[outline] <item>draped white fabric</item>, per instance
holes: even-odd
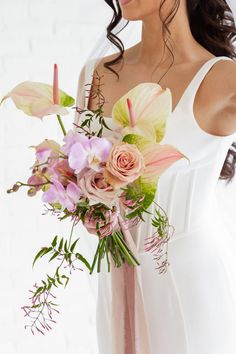
[[[219,181],[217,188],[216,208],[218,208],[224,217],[222,217],[223,222],[228,232],[229,236],[226,241],[232,254],[236,254],[236,180],[236,175],[233,182],[228,185],[226,185],[224,181]],[[105,28],[98,40],[92,48],[85,61],[85,63],[79,75],[76,100],[76,105],[83,109],[85,101],[85,84],[86,66],[89,61],[99,61],[100,58],[113,53],[117,51],[117,47],[116,49],[106,37],[107,32]],[[112,32],[119,33],[118,35],[124,44],[124,47],[127,48],[135,44],[140,41],[142,21],[130,21],[126,27],[127,20],[123,18]],[[92,241],[89,236],[84,245],[90,255],[91,253],[91,247],[94,248],[95,240],[93,237]],[[227,3],[231,9],[236,23],[236,0],[226,0]],[[78,122],[80,116],[76,111],[75,114],[74,121]]]
[[[226,342],[228,343],[227,354],[233,354],[236,343],[233,343],[234,337],[235,325],[233,313],[236,315],[236,175],[232,184],[226,185],[223,181],[219,181],[217,187],[217,193],[212,204],[211,217],[215,225],[209,224],[204,230],[205,224],[199,233],[188,229],[190,237],[185,242],[173,242],[170,248],[173,264],[167,276],[162,279],[158,278],[153,269],[154,265],[151,258],[141,253],[143,268],[143,287],[146,299],[146,307],[153,331],[151,334],[152,342],[155,352],[168,354],[177,353],[185,354],[194,353],[211,354],[210,347],[214,349],[214,354],[223,354]],[[90,281],[91,288],[97,307],[98,331],[101,354],[111,354],[111,339],[108,335],[111,325],[111,310],[110,306],[111,290],[108,277],[105,265],[99,275],[95,273]],[[91,51],[81,72],[78,84],[77,100],[76,104],[81,108],[85,106],[85,89],[84,85],[89,78],[87,68],[93,67],[88,63],[93,63],[106,55],[115,51],[106,37],[106,29],[95,46]],[[174,192],[178,199],[178,191],[186,191],[185,186],[188,185],[193,189],[189,189],[189,200],[186,195],[186,201],[191,201],[192,195],[197,201],[198,195],[194,183],[199,183],[203,172],[207,180],[210,171],[202,170],[196,166],[196,171],[181,176],[183,183],[177,178],[178,172],[172,182]],[[139,41],[141,23],[132,21],[119,35],[126,49]],[[88,235],[83,244],[85,254],[92,259],[97,242],[96,238]],[[182,144],[176,137],[177,133],[181,133],[181,126],[177,127],[172,121],[166,141],[171,143]],[[200,141],[195,142],[200,150],[205,141],[205,134],[192,126],[188,132]],[[183,109],[178,112],[178,124],[189,115],[190,104],[185,100],[186,105],[182,102]],[[195,80],[189,91],[190,99],[198,84],[207,72],[207,65],[198,74],[199,81]],[[213,160],[212,146],[218,149],[217,143],[212,138],[212,144],[206,145],[209,150],[209,155]],[[170,186],[167,175],[160,188],[161,199],[165,193],[161,189]],[[191,140],[186,137],[186,151],[194,155],[195,151],[190,148]],[[236,20],[236,0],[230,0],[229,2]],[[221,342],[219,326],[221,325],[227,330]],[[190,266],[191,278],[184,270],[184,264]],[[126,24],[126,20],[122,19],[115,33]],[[209,316],[216,318],[223,323],[207,321]],[[174,212],[181,219],[183,212],[173,208]],[[204,339],[204,327],[208,335],[212,334],[212,338]],[[220,289],[221,293],[215,296],[219,284],[223,284]],[[79,121],[80,115],[75,112],[75,122]],[[187,260],[181,263],[180,259],[184,254]],[[225,309],[219,306],[220,297]],[[193,305],[191,298],[200,302]],[[217,246],[213,244],[215,235],[217,239]],[[155,301],[157,293],[159,297],[159,304]],[[194,203],[190,204],[193,211],[195,207]],[[199,186],[199,194],[203,194]],[[173,206],[176,201],[172,197]],[[195,295],[199,290],[199,298]],[[215,160],[213,167],[218,164]],[[207,310],[204,314],[204,305]],[[191,284],[189,290],[187,284]],[[182,129],[187,125],[183,124]],[[152,315],[157,312],[157,316]],[[163,197],[163,206],[165,202]],[[188,212],[186,207],[186,216]],[[177,348],[183,351],[175,350]],[[195,124],[193,120],[191,124]]]

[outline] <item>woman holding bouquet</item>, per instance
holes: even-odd
[[[145,199],[120,198],[120,209],[110,225],[113,229],[120,219],[120,225],[139,263],[135,268],[125,263],[120,267],[112,267],[109,273],[104,261],[98,280],[97,327],[100,354],[236,354],[236,296],[232,266],[227,247],[227,235],[220,222],[221,215],[215,214],[215,192],[218,179],[232,180],[235,171],[236,105],[236,52],[234,45],[236,30],[232,9],[225,0],[105,0],[115,14],[107,28],[107,38],[120,49],[117,53],[87,61],[80,75],[77,99],[77,106],[95,111],[98,106],[96,91],[102,77],[100,97],[106,98],[103,102],[104,135],[116,142],[121,133],[127,135],[125,142],[134,142],[134,136],[138,137],[135,142],[144,159],[142,163],[138,152],[122,150],[123,146],[110,151],[110,164],[107,172],[96,177],[89,175],[79,184],[82,189],[99,199],[102,195],[112,201],[117,189],[125,180],[132,183],[132,176],[145,166],[141,196]],[[124,50],[122,43],[112,31],[122,19],[128,20],[127,30],[137,19],[142,22],[141,40],[135,45]],[[122,210],[128,207],[133,211],[142,205],[140,201],[147,201],[151,186],[156,187],[154,199],[143,214],[143,221],[126,226],[121,222]],[[157,218],[153,218],[158,205],[169,219],[165,229],[166,233],[160,249],[161,234]],[[84,122],[83,111],[76,111],[75,124]],[[90,82],[93,94],[85,96],[85,84]],[[87,218],[84,225],[91,231],[91,224]],[[145,180],[149,182],[148,193],[145,187]],[[110,231],[104,233],[103,237],[109,237]],[[111,136],[111,131],[106,127],[111,127],[115,133]]]

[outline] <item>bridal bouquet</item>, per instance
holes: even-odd
[[[160,272],[165,272],[169,263],[163,256],[162,252],[170,237],[168,217],[162,208],[156,204],[154,199],[157,191],[159,177],[171,164],[185,156],[173,146],[160,143],[164,136],[166,120],[171,112],[171,93],[169,89],[163,89],[158,84],[150,83],[139,84],[122,97],[114,104],[111,119],[116,128],[110,129],[102,114],[102,103],[94,112],[75,107],[79,113],[86,113],[84,119],[67,132],[60,117],[68,114],[67,107],[73,106],[75,100],[58,87],[58,69],[55,63],[53,85],[27,81],[19,84],[3,97],[1,103],[8,98],[12,99],[16,107],[28,115],[34,117],[43,118],[50,115],[56,115],[64,136],[61,143],[48,139],[36,145],[31,146],[35,151],[35,161],[31,167],[31,174],[26,182],[17,181],[7,193],[16,192],[22,187],[27,187],[29,196],[34,196],[40,193],[47,212],[57,215],[60,220],[70,218],[72,225],[69,239],[54,237],[50,245],[42,247],[35,256],[33,262],[46,255],[50,255],[49,261],[60,261],[53,276],[48,276],[40,285],[34,284],[35,291],[31,290],[31,305],[21,307],[32,322],[30,326],[33,334],[33,328],[43,334],[43,330],[51,329],[49,322],[55,322],[52,318],[52,311],[59,312],[53,300],[52,288],[68,283],[70,276],[60,273],[61,266],[66,263],[70,270],[79,269],[73,264],[77,262],[84,265],[91,275],[96,268],[99,273],[104,257],[109,271],[111,261],[118,268],[125,262],[131,266],[141,265],[130,249],[125,236],[125,231],[144,221],[144,213],[150,213],[149,208],[155,202],[155,212],[151,219],[155,230],[154,235],[146,235],[145,251],[155,253],[158,261],[162,261],[158,268]],[[72,240],[74,227],[80,220],[89,233],[97,236],[98,241],[97,248],[91,263],[77,250],[79,238]],[[97,89],[97,96],[100,101],[99,91]],[[92,129],[95,122],[96,130]]]

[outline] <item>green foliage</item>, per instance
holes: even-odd
[[[38,259],[50,252],[53,248],[54,247],[43,247],[36,255],[33,262],[32,267],[33,267],[37,259]]]
[[[64,289],[68,283],[69,279],[69,277],[64,274],[60,275],[59,272],[59,268],[61,267],[57,267],[55,275],[52,278],[51,276],[47,274],[47,278],[46,281],[41,279],[42,285],[38,287],[33,296],[36,297],[34,296],[40,295],[47,291],[49,291],[52,287],[53,286],[57,288],[58,288],[59,285],[63,285],[63,283],[62,279],[64,279],[66,280],[64,285]]]
[[[59,251],[55,251],[51,258],[50,257],[49,262],[58,256],[60,253]]]
[[[56,235],[51,244],[53,248],[54,247],[55,247],[57,243],[57,240],[58,236]]]
[[[148,212],[144,205],[143,201],[145,197],[144,196],[142,192],[142,190],[139,183],[133,182],[132,184],[128,185],[124,188],[123,189],[126,201],[132,201],[132,205],[129,206],[130,212],[124,216],[128,219],[132,219],[136,217],[138,217],[143,221],[144,221],[143,217],[143,213],[145,212],[147,213]]]
[[[75,255],[76,258],[83,262],[90,272],[91,268],[91,267],[89,263],[86,259],[86,258],[83,257],[83,255],[77,252]]]
[[[68,244],[68,240],[64,240],[63,236],[58,243],[58,236],[56,235],[53,240],[50,247],[43,247],[36,255],[33,262],[33,266],[37,259],[38,259],[49,253],[51,253],[51,258],[47,261],[50,262],[56,258],[60,255],[61,256],[71,265],[72,263],[72,258],[80,260],[90,271],[90,265],[88,261],[79,253],[78,252],[74,252],[76,246],[79,239],[78,237],[74,242],[73,242],[71,246]]]
[[[103,116],[103,112],[101,108],[100,106],[100,108],[93,110],[87,110],[92,112],[94,113],[89,113],[85,114],[85,118],[86,117],[78,127],[78,129],[82,130],[85,135],[89,136],[93,136],[102,137],[103,133],[103,129],[105,128],[109,130],[111,130],[111,129],[107,124]],[[95,131],[91,130],[92,123],[96,120],[98,122],[99,126],[100,126],[98,130]]]
[[[163,238],[166,237],[166,232],[167,228],[169,225],[169,220],[166,214],[163,209],[159,207],[159,209],[155,208],[154,214],[155,212],[155,214],[152,219],[152,224],[157,230],[158,235]]]
[[[70,248],[70,251],[73,252],[76,245],[79,239],[76,239],[73,243]]]
[[[88,88],[89,93],[90,94],[88,95],[93,97],[93,99],[97,98],[97,104],[98,108],[94,110],[85,109],[84,111],[93,112],[91,113],[87,113],[85,114],[85,118],[80,125],[77,125],[78,130],[82,130],[80,131],[87,136],[95,136],[102,137],[103,133],[103,129],[105,128],[109,130],[112,130],[107,124],[104,117],[103,110],[102,108],[105,102],[105,98],[102,93],[102,90],[100,89],[101,83],[101,77],[97,71],[97,69],[95,74],[98,82],[98,84],[93,83],[93,90],[89,89]],[[97,122],[95,123],[96,129],[94,132],[92,129],[92,124],[95,120]],[[89,85],[92,86],[92,84],[86,84],[85,86]]]
[[[64,275],[62,275],[61,278],[65,278],[66,280],[65,287],[66,287],[68,283],[70,278],[68,276]]]

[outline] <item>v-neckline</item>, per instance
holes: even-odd
[[[177,104],[173,110],[172,108],[171,115],[174,115],[189,90],[196,78],[209,62],[219,57],[214,57],[212,58],[211,58],[202,64],[192,78],[181,96]],[[118,99],[116,102],[122,97],[126,95],[128,92],[132,90],[139,85],[141,84],[139,83],[130,89],[119,98]],[[86,108],[84,109],[88,109],[89,98],[88,96],[87,101],[85,106]],[[96,61],[94,61],[92,67],[92,73],[95,67]],[[105,116],[104,114],[104,118],[112,118],[112,114],[111,116]],[[145,83],[152,83],[153,85],[153,82],[142,82]],[[160,86],[164,89],[161,85]]]
[[[173,116],[177,111],[181,105],[188,93],[193,84],[197,78],[200,74],[211,61],[216,60],[216,58],[222,58],[226,56],[216,56],[212,58],[211,58],[202,64],[195,74],[194,75],[183,92],[177,104],[174,109],[173,108],[169,116]],[[142,83],[139,83],[130,89],[119,98],[118,99],[115,103],[118,102],[121,97],[125,96],[128,92],[132,90],[136,87]],[[93,60],[92,71],[91,69],[92,73],[94,69],[96,64],[96,60],[94,62]],[[85,107],[85,109],[88,109],[89,98],[88,96],[87,101]],[[103,115],[105,116],[102,117],[107,118],[112,118],[112,115],[108,116]],[[153,82],[142,82],[145,83],[152,83],[153,85]],[[166,88],[164,88],[160,85],[164,90]]]

